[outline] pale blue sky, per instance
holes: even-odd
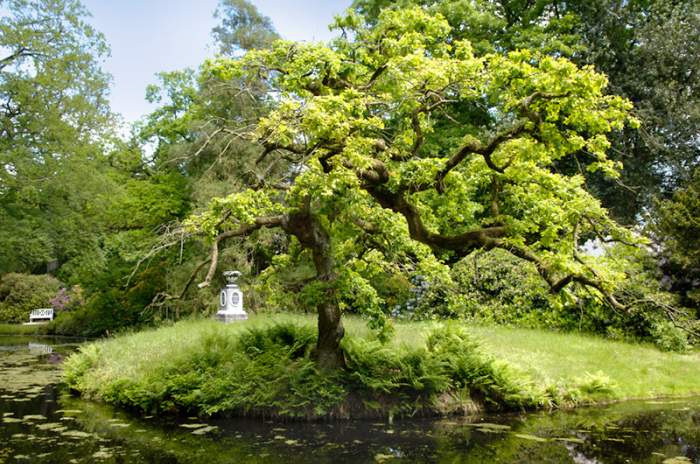
[[[113,76],[111,101],[113,110],[122,114],[126,122],[132,122],[153,109],[144,99],[146,85],[156,82],[154,76],[157,72],[198,66],[206,57],[214,54],[210,31],[214,24],[213,14],[218,0],[82,0],[93,16],[90,21],[96,29],[104,33],[112,51],[103,68]],[[271,18],[278,32],[285,38],[296,40],[325,40],[331,37],[327,27],[334,15],[342,12],[351,4],[351,0],[252,0],[263,14]]]

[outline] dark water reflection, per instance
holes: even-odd
[[[631,402],[604,407],[581,409],[569,412],[514,414],[464,419],[403,421],[393,424],[368,421],[310,424],[233,420],[206,420],[191,418],[177,421],[156,417],[139,418],[96,404],[69,397],[60,387],[60,360],[77,348],[77,343],[64,340],[0,336],[0,462],[63,463],[101,462],[110,463],[310,463],[379,463],[383,462],[440,463],[538,463],[700,463],[700,399]]]

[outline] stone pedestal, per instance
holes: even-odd
[[[248,319],[248,315],[243,309],[243,295],[236,281],[240,274],[238,271],[227,271],[223,273],[229,283],[222,289],[220,294],[219,309],[216,316],[217,320],[226,323]]]

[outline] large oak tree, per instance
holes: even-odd
[[[343,35],[329,45],[278,41],[269,49],[250,51],[240,59],[223,58],[207,62],[204,73],[246,91],[246,84],[265,82],[270,90],[266,96],[276,107],[251,129],[243,128],[228,134],[258,143],[258,182],[246,190],[211,200],[207,209],[187,220],[187,232],[205,238],[211,245],[211,263],[204,286],[215,274],[220,249],[234,238],[252,236],[262,229],[277,228],[292,237],[293,245],[310,256],[316,271],[315,288],[319,334],[316,353],[320,366],[328,368],[343,366],[341,313],[347,305],[368,308],[377,307],[379,296],[371,284],[371,272],[398,263],[430,274],[478,249],[502,249],[533,265],[554,293],[574,284],[589,287],[611,306],[620,306],[611,293],[620,276],[610,272],[579,251],[581,236],[597,235],[606,239],[633,241],[631,233],[616,224],[584,186],[584,176],[557,173],[556,162],[566,157],[575,158],[586,169],[615,177],[620,166],[606,158],[607,134],[629,122],[630,103],[620,97],[605,95],[606,78],[589,67],[579,68],[568,60],[526,51],[474,55],[470,41],[451,41],[451,29],[444,17],[415,8],[380,13],[377,23],[366,25],[360,17],[351,13],[335,22]]]

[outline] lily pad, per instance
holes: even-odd
[[[218,427],[216,426],[208,426],[195,430],[191,432],[194,435],[204,435],[208,433],[212,432],[218,429]]]
[[[62,437],[63,436],[74,438],[85,438],[92,437],[93,435],[89,433],[81,431],[75,430],[69,430],[61,433]]]
[[[92,454],[92,457],[98,459],[108,459],[112,457],[113,455],[114,454],[106,450],[101,449],[96,452]]]
[[[40,424],[36,427],[40,430],[52,430],[60,428],[64,428],[66,427],[59,423],[43,423],[45,424]]]
[[[491,423],[483,422],[485,423],[476,423],[464,424],[467,426],[475,427],[480,428],[498,430],[507,430],[511,429],[511,427],[506,425],[501,424]]]
[[[690,464],[694,461],[692,461],[688,458],[684,456],[676,456],[678,457],[674,457],[666,459],[661,463],[663,464]]]
[[[539,442],[547,442],[548,440],[544,438],[533,435],[527,434],[521,434],[515,433],[514,436],[522,439]]]
[[[585,440],[579,438],[571,437],[556,437],[558,438],[554,438],[554,440],[565,442],[581,444],[585,444]]]
[[[484,428],[477,428],[476,430],[481,433],[492,434],[496,434],[503,433],[506,431],[496,429]]]
[[[379,453],[374,456],[374,461],[378,463],[383,463],[395,458],[395,456],[386,454]]]
[[[208,424],[204,424],[198,423],[200,424],[180,424],[179,426],[184,428],[195,429],[196,429],[208,426]]]

